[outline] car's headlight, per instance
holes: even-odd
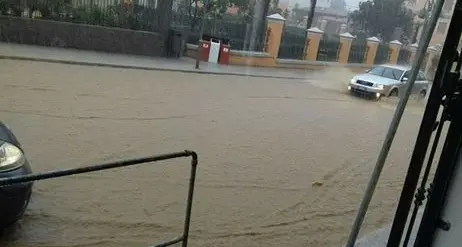
[[[353,78],[353,79],[350,80],[350,83],[356,83],[357,80]]]
[[[4,144],[0,144],[0,172],[2,172],[15,169],[23,165],[25,161],[25,158],[22,151],[17,147],[7,142],[2,143]]]
[[[384,87],[384,85],[379,84],[375,84],[375,86],[379,89],[383,89]]]

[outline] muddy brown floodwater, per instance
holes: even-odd
[[[348,72],[326,73],[325,77],[309,71],[305,80],[291,80],[116,69],[19,61],[0,60],[0,116],[14,131],[22,143],[35,172],[80,166],[100,162],[192,149],[199,153],[200,159],[192,218],[190,246],[311,246],[339,247],[345,241],[393,112],[394,102],[374,102],[349,96],[344,91],[344,82],[348,81]],[[23,220],[0,241],[1,247],[110,246],[149,246],[177,236],[182,230],[190,160],[180,159],[123,169],[36,182],[31,203]],[[416,103],[405,114],[366,219],[363,234],[376,230],[391,220],[419,125],[423,107]]]

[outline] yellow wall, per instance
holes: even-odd
[[[344,64],[348,63],[349,56],[352,42],[352,38],[342,38],[341,36],[340,41],[340,50],[338,58],[338,62]]]
[[[268,19],[268,22],[267,27],[269,31],[269,34],[267,46],[267,53],[271,56],[275,58],[277,58],[279,51],[283,29],[284,24],[283,21],[277,20],[272,20]]]
[[[398,59],[401,47],[400,45],[392,44],[390,44],[390,59],[389,63],[392,64],[397,64]]]
[[[306,47],[307,52],[306,52],[304,60],[312,61],[316,61],[320,42],[322,37],[322,33],[314,32],[309,32],[308,35],[309,42],[306,42],[307,48]]]
[[[374,42],[368,41],[367,44],[368,48],[366,56],[366,62],[364,62],[368,65],[373,65],[374,63],[379,43],[378,42]]]

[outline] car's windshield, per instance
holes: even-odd
[[[399,80],[403,74],[404,72],[405,71],[400,69],[380,66],[372,68],[369,72],[368,70],[368,74],[370,74],[387,78],[395,80]]]

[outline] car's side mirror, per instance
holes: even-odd
[[[402,82],[407,82],[408,80],[408,78],[407,77],[403,77],[402,80]]]

